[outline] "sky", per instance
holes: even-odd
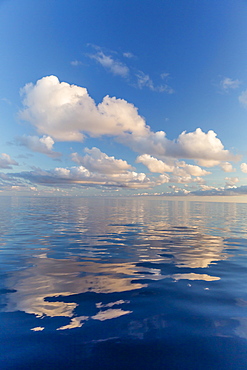
[[[66,0],[1,0],[0,5],[0,43],[1,47],[0,70],[0,195],[84,196],[177,195],[190,196],[247,195],[247,0],[92,0],[88,1]]]

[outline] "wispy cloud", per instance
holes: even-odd
[[[130,59],[135,58],[135,55],[133,53],[129,52],[124,52],[123,55],[124,57]]]
[[[246,109],[247,107],[247,90],[246,90],[244,91],[243,91],[239,97],[239,101]]]
[[[125,64],[118,60],[114,59],[111,55],[107,55],[101,50],[99,51],[98,51],[94,54],[89,54],[88,56],[93,59],[97,61],[100,64],[107,70],[114,74],[114,75],[118,75],[126,79],[129,75],[129,69]]]
[[[165,92],[169,94],[175,93],[174,92],[174,91],[169,85],[165,84],[155,85],[153,81],[150,77],[150,76],[141,71],[138,71],[135,75],[137,80],[137,84],[138,88],[142,89],[142,88],[146,87],[153,91],[161,92]]]
[[[161,73],[160,77],[164,80],[167,80],[169,78],[170,74],[165,72]]]
[[[72,61],[71,60],[70,64],[75,67],[83,64],[81,63],[83,62],[76,60]]]
[[[111,52],[99,47],[100,46],[92,45],[88,45],[97,51],[88,55],[92,59],[96,60],[100,64],[107,70],[113,74],[113,75],[117,75],[123,78],[127,81],[129,85],[133,86],[139,89],[147,88],[152,91],[159,92],[165,92],[169,94],[174,93],[174,90],[167,84],[162,83],[160,84],[155,84],[150,76],[142,71],[128,65],[124,62],[118,59],[122,56],[115,52]],[[126,59],[133,59],[136,57],[131,52],[127,52],[122,54]],[[168,78],[169,73],[162,73],[159,77],[163,80]],[[118,58],[115,57],[118,56]]]
[[[229,90],[236,89],[241,85],[241,81],[237,79],[235,79],[235,80],[228,77],[224,77],[220,82],[220,86],[223,91],[228,92]]]
[[[5,98],[1,98],[0,101],[2,101],[7,104],[10,105],[12,105],[11,101],[9,99]]]

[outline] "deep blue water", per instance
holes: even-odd
[[[0,369],[186,369],[191,370],[232,369],[247,369],[247,204],[168,201],[161,198],[30,198],[0,197]]]

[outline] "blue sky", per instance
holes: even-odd
[[[0,43],[1,47],[0,70],[1,77],[0,92],[1,131],[0,142],[0,194],[45,195],[132,195],[136,194],[215,195],[234,195],[247,193],[247,152],[246,148],[247,128],[247,1],[241,0],[181,0],[147,1],[127,0],[55,1],[8,0],[0,2]]]

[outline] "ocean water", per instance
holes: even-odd
[[[194,202],[165,200],[161,197],[152,198],[34,198],[0,197],[0,369],[11,369],[184,369],[188,370],[213,369],[247,369],[247,204]]]

